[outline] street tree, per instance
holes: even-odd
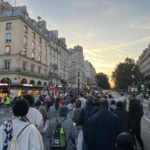
[[[109,80],[107,75],[103,73],[97,73],[96,76],[96,82],[98,87],[104,89],[109,89],[110,87]]]
[[[116,67],[113,73],[112,72],[112,77],[115,83],[115,87],[116,89],[120,89],[127,90],[129,85],[136,84],[142,80],[142,75],[140,71],[139,66],[135,63],[134,59],[130,58],[127,57],[124,62],[119,63]]]

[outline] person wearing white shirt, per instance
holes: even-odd
[[[0,150],[8,149],[9,146],[13,139],[17,137],[17,141],[19,146],[21,150],[44,150],[44,148],[42,138],[37,128],[32,124],[31,124],[26,116],[27,113],[29,109],[29,105],[25,99],[20,99],[16,101],[15,101],[13,105],[13,110],[14,118],[10,120],[5,120],[0,128]]]
[[[27,117],[31,123],[35,125],[39,130],[41,133],[44,127],[44,124],[42,114],[38,111],[40,110],[38,110],[33,107],[34,103],[34,98],[30,95],[25,95],[24,98],[28,101],[29,105],[30,105],[29,110],[27,114]]]

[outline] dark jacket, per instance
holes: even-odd
[[[73,121],[77,124],[75,125],[81,125],[80,119],[81,115],[81,108],[75,108],[73,112],[73,119],[72,117]]]
[[[125,109],[117,108],[114,112],[119,118],[121,122],[123,129],[124,132],[129,132],[130,127],[129,114]]]
[[[131,129],[140,129],[141,125],[140,126],[141,120],[142,115],[143,117],[143,108],[139,101],[135,99],[133,100],[131,100],[129,104],[129,115],[131,127]]]
[[[81,112],[80,119],[80,123],[83,127],[83,133],[85,142],[87,142],[88,134],[87,136],[88,132],[89,120],[98,110],[96,109],[98,108],[90,105],[86,105],[88,106],[84,106],[86,107],[82,109]]]
[[[121,122],[120,121],[116,115],[112,113],[108,110],[107,109],[103,109],[93,116],[90,120],[89,126],[89,130],[88,135],[89,133],[88,144],[88,150],[115,150],[115,141],[117,136],[122,130]]]

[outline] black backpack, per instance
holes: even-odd
[[[57,125],[53,133],[52,142],[52,150],[65,150],[66,148],[67,143],[66,145],[65,129],[62,127],[62,124],[66,118],[61,122],[60,124],[56,118]]]

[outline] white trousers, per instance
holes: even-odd
[[[83,140],[83,133],[82,129],[79,129],[78,131],[78,135],[76,141],[76,146],[77,150],[82,150]]]

